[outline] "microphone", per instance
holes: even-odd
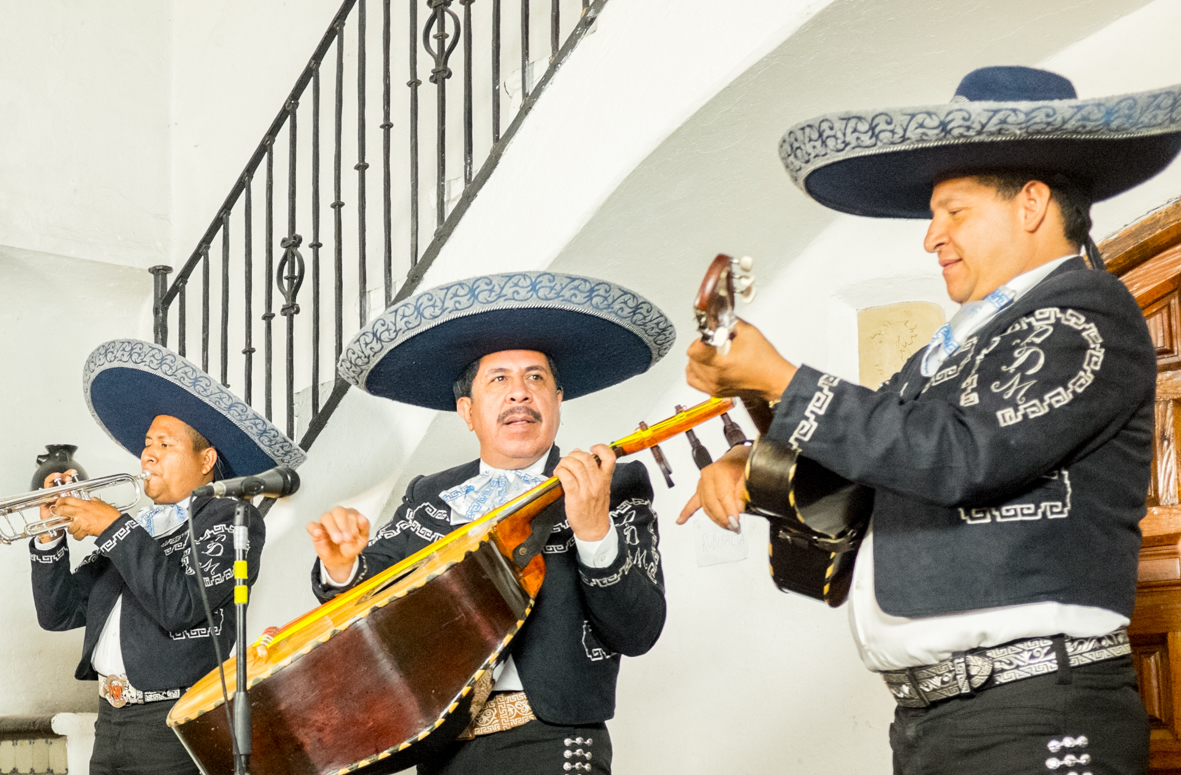
[[[292,468],[285,466],[279,466],[253,476],[238,477],[210,483],[194,490],[191,495],[196,498],[201,496],[251,498],[261,495],[276,498],[285,497],[294,493],[299,489],[300,479]]]

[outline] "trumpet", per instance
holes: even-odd
[[[7,544],[59,530],[71,522],[71,518],[55,516],[45,519],[29,519],[23,512],[53,504],[59,497],[68,496],[89,500],[92,493],[116,486],[131,485],[134,490],[134,497],[125,503],[109,504],[120,511],[125,511],[135,505],[142,498],[144,482],[151,476],[146,471],[138,474],[118,474],[87,480],[67,483],[0,500],[0,543]]]

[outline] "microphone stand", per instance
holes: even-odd
[[[250,706],[247,694],[247,611],[249,590],[248,579],[247,554],[249,547],[248,528],[246,524],[246,497],[239,497],[236,506],[234,520],[234,548],[235,552],[234,575],[235,580],[234,597],[236,618],[237,684],[234,698],[233,733],[238,742],[238,749],[235,758],[235,775],[249,775],[249,763],[252,750],[252,734]]]

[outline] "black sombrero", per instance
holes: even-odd
[[[136,456],[142,451],[146,434],[153,420],[160,415],[175,416],[202,434],[218,452],[220,474],[225,477],[253,475],[278,465],[297,467],[306,459],[305,453],[268,420],[198,367],[179,355],[159,345],[139,340],[115,340],[99,346],[87,359],[84,371],[84,392],[89,409],[99,424],[117,443]]]
[[[675,327],[657,307],[633,291],[603,280],[552,272],[517,272],[471,278],[433,288],[391,306],[362,330],[343,351],[337,367],[340,376],[369,393],[405,403],[440,410],[455,411],[454,383],[471,363],[492,352],[523,349],[543,352],[553,359],[561,378],[564,398],[571,399],[608,387],[645,371],[668,352],[675,339]]]
[[[792,126],[780,141],[779,153],[793,181],[809,196],[829,208],[848,213],[876,217],[928,218],[932,186],[940,178],[980,171],[1020,170],[1064,175],[1092,201],[1106,199],[1139,184],[1163,170],[1181,150],[1181,86],[1098,99],[1079,100],[1070,81],[1054,73],[1027,67],[987,67],[970,72],[961,82],[951,103],[942,105],[829,114]]]

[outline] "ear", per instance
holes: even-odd
[[[1015,198],[1017,203],[1019,219],[1023,230],[1031,234],[1037,231],[1045,225],[1050,212],[1052,200],[1051,191],[1048,185],[1038,180],[1029,180]]]
[[[212,447],[208,447],[199,454],[201,461],[201,470],[203,475],[208,475],[214,470],[218,457],[216,449]]]
[[[474,426],[471,419],[472,409],[472,398],[465,396],[457,399],[456,404],[457,413],[465,423],[470,431],[474,431]]]

